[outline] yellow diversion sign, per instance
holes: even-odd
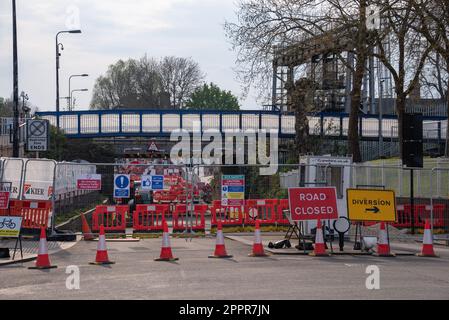
[[[373,221],[396,222],[396,214],[395,195],[394,191],[388,190],[351,189],[347,189],[347,200],[348,218],[353,221]]]

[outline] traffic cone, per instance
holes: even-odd
[[[227,254],[225,246],[221,220],[218,220],[217,225],[217,229],[216,246],[215,250],[214,255],[208,257],[211,258],[232,258],[232,255]]]
[[[248,256],[255,257],[264,257],[268,255],[264,252],[264,250],[261,238],[260,225],[259,220],[256,220],[255,229],[255,238],[253,246],[253,252]]]
[[[110,261],[108,255],[105,236],[104,225],[100,225],[100,231],[97,249],[96,259],[95,262],[90,263],[90,264],[95,265],[106,265],[115,264],[115,262]]]
[[[178,258],[174,258],[172,252],[170,242],[168,227],[167,223],[164,219],[163,224],[163,231],[162,246],[161,251],[160,258],[154,260],[157,261],[175,261],[179,260]]]
[[[42,227],[41,230],[39,246],[38,255],[36,262],[34,267],[30,267],[27,269],[40,269],[38,270],[57,268],[57,266],[52,266],[50,263],[48,252],[48,247],[47,243],[46,232],[44,227]]]
[[[388,236],[386,230],[385,223],[381,221],[381,224],[378,238],[377,251],[376,256],[385,257],[392,257],[396,256],[390,251],[390,246],[388,240]]]
[[[326,251],[326,246],[324,242],[323,232],[322,227],[321,219],[318,219],[317,223],[316,232],[315,242],[314,247],[314,251],[308,255],[312,256],[329,256],[329,255]]]
[[[433,237],[430,224],[428,220],[426,220],[424,233],[423,238],[423,245],[421,253],[418,253],[417,256],[424,257],[439,257],[435,254],[433,244]]]
[[[85,217],[84,213],[82,214],[81,215],[82,225],[83,239],[86,241],[90,241],[94,239],[94,235],[93,235]]]

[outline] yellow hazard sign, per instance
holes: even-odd
[[[355,189],[347,189],[347,200],[348,218],[353,221],[373,221],[396,222],[396,214],[395,195],[394,191],[388,190]]]

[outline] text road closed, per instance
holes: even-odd
[[[289,201],[292,220],[301,220],[334,219],[338,219],[338,214],[336,196],[336,191],[334,187],[327,187],[323,188],[289,188]]]

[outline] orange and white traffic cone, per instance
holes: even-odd
[[[167,223],[164,219],[163,224],[163,228],[162,246],[161,251],[160,258],[154,260],[157,261],[175,261],[179,260],[178,258],[174,258],[172,252],[170,242],[168,227]]]
[[[329,255],[326,251],[326,246],[324,242],[324,238],[323,233],[321,219],[318,219],[317,223],[316,232],[315,242],[314,247],[314,251],[308,255],[315,256],[329,256]]]
[[[38,256],[34,267],[30,267],[27,269],[50,269],[57,268],[57,266],[52,266],[50,263],[48,251],[48,247],[47,243],[46,232],[44,227],[42,227],[41,230],[39,245]]]
[[[424,233],[423,238],[423,245],[421,253],[417,254],[417,256],[424,257],[439,257],[435,254],[433,244],[433,237],[430,224],[428,220],[426,220]]]
[[[390,250],[390,246],[388,240],[388,236],[386,230],[385,223],[381,222],[378,239],[376,256],[385,257],[394,257],[395,255]]]
[[[217,225],[216,247],[215,250],[214,255],[208,257],[211,258],[232,258],[232,255],[228,255],[225,246],[221,220],[218,220]]]
[[[104,225],[100,225],[100,231],[97,249],[96,259],[95,262],[90,263],[90,264],[95,265],[106,265],[115,264],[115,262],[110,261],[108,255],[105,234]]]
[[[249,254],[249,256],[254,257],[263,257],[267,256],[267,255],[264,250],[261,237],[260,224],[259,220],[256,220],[255,229],[255,238],[253,246],[253,250],[251,254]]]
[[[86,241],[90,241],[94,239],[94,235],[93,235],[85,217],[84,213],[82,214],[81,215],[82,225],[83,239]]]

